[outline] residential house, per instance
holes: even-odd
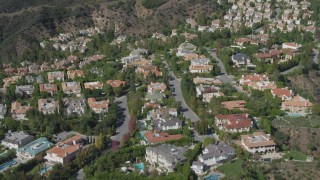
[[[72,137],[67,139],[62,142],[57,143],[56,146],[46,152],[48,154],[43,158],[52,163],[59,163],[64,164],[74,159],[78,153],[82,150],[84,140],[80,135],[76,135]]]
[[[208,65],[210,63],[210,59],[208,58],[199,58],[195,59],[192,59],[191,61],[191,65]]]
[[[200,176],[204,174],[205,167],[205,164],[201,162],[197,161],[193,161],[191,168],[195,174],[198,174],[196,175]]]
[[[267,89],[273,89],[278,87],[276,85],[274,81],[269,81],[269,78],[265,75],[253,74],[249,74],[251,75],[242,75],[242,76],[239,82],[241,86],[242,85],[247,86],[253,88],[251,89],[255,89],[263,91]]]
[[[215,118],[216,125],[219,129],[224,131],[233,133],[240,132],[244,132],[249,131],[253,124],[253,123],[249,117],[248,114],[229,114],[225,115],[216,115]]]
[[[32,85],[23,85],[21,86],[16,86],[15,93],[16,95],[25,96],[32,96],[34,90],[34,86]]]
[[[54,72],[48,72],[48,80],[51,84],[52,83],[55,81],[64,81],[64,72],[62,71],[56,71]]]
[[[38,102],[38,111],[43,113],[44,115],[53,114],[56,112],[60,113],[59,112],[59,106],[58,102],[53,99],[39,99]]]
[[[123,87],[126,83],[125,81],[117,80],[109,80],[105,82],[113,88]]]
[[[269,63],[274,63],[276,61],[281,59],[282,52],[283,51],[274,49],[267,52],[259,53],[255,54],[256,58],[261,61]]]
[[[193,78],[193,82],[196,84],[200,84],[215,85],[222,85],[223,83],[219,80],[215,78],[209,78],[195,77],[197,78]]]
[[[202,94],[203,98],[203,101],[209,103],[210,103],[212,98],[215,97],[219,97],[224,96],[224,94],[220,92],[211,92],[213,93],[208,93]]]
[[[221,102],[221,105],[225,108],[229,110],[235,110],[246,111],[247,109],[245,107],[246,101],[242,100],[238,100],[234,101],[227,101]]]
[[[41,75],[37,75],[39,76],[34,77],[30,75],[25,75],[27,76],[24,76],[26,81],[27,81],[28,84],[31,84],[35,82],[39,84],[42,83],[43,83],[43,76]]]
[[[234,65],[239,67],[241,65],[249,65],[251,64],[250,59],[247,55],[240,53],[236,53],[238,54],[232,55],[232,59],[231,57],[233,64],[234,62]]]
[[[40,93],[44,92],[47,93],[48,93],[52,96],[57,93],[58,89],[58,88],[57,84],[53,84],[49,83],[47,84],[41,84],[39,85]]]
[[[77,56],[71,55],[69,57],[68,55],[67,62],[68,62],[73,64],[79,62],[79,58]]]
[[[22,104],[20,103],[16,101],[17,102],[13,102],[11,106],[11,110],[12,118],[16,120],[28,120],[26,116],[27,112],[28,111],[32,109],[33,107],[28,105],[24,106],[20,105]]]
[[[53,144],[46,139],[48,138],[42,137],[41,137],[16,150],[16,154],[18,159],[21,160],[27,160],[35,158],[35,156],[43,151],[44,151],[50,148]]]
[[[278,97],[283,101],[288,101],[292,100],[292,99],[294,95],[291,89],[290,91],[286,86],[286,88],[276,88],[271,90],[271,92],[273,96],[274,97]]]
[[[180,118],[174,117],[166,117],[168,118],[163,118],[153,119],[152,121],[153,129],[161,130],[163,131],[175,129],[181,129],[182,127],[182,120],[178,119]]]
[[[4,119],[5,116],[7,111],[7,108],[5,104],[0,104],[0,119]]]
[[[159,70],[157,66],[152,65],[149,65],[145,66],[140,66],[136,68],[135,72],[144,75],[142,76],[146,79],[147,77],[150,73],[153,74],[158,77],[158,76],[162,76],[162,72],[160,71]]]
[[[84,114],[85,112],[86,107],[86,103],[85,99],[81,98],[64,98],[63,101],[63,103],[67,113],[67,116],[71,116],[75,115],[76,116],[80,116]]]
[[[283,43],[282,45],[282,49],[291,49],[295,51],[299,51],[302,47],[302,45],[295,43]]]
[[[143,57],[142,55],[131,55],[129,56],[128,56],[121,58],[121,62],[125,64],[130,64],[136,61],[138,61],[144,58]]]
[[[193,73],[209,73],[211,70],[212,72],[213,66],[211,65],[190,65],[189,68],[190,72]]]
[[[165,98],[165,94],[164,94],[160,92],[154,92],[150,93],[147,93],[146,97],[144,98],[148,101],[155,102],[163,102],[161,101]]]
[[[10,149],[17,149],[29,143],[34,140],[34,137],[30,135],[26,132],[25,131],[21,131],[11,132],[9,129],[9,132],[5,134],[5,139],[3,139],[1,145],[2,145]]]
[[[176,56],[181,57],[182,57],[186,60],[190,60],[192,58],[192,59],[197,58],[198,58],[197,49],[198,48],[194,45],[190,43],[186,42],[185,42],[181,44],[180,44],[177,51]],[[195,57],[193,58],[191,57]]]
[[[311,113],[311,109],[313,105],[309,100],[305,99],[302,97],[298,95],[292,98],[292,100],[287,100],[282,102],[282,105],[281,110],[285,111],[292,114],[304,116],[309,114]]]
[[[198,157],[198,161],[209,167],[220,163],[235,156],[235,149],[224,142],[220,142],[219,144],[210,144],[205,147],[202,152],[202,154]]]
[[[77,77],[83,78],[84,77],[84,73],[83,70],[69,70],[68,69],[67,74],[68,79],[72,79],[73,80]]]
[[[166,84],[157,82],[155,83],[151,82],[150,86],[149,84],[148,87],[148,92],[152,93],[153,92],[163,92],[161,93],[165,92],[165,91],[167,88]]]
[[[177,117],[178,115],[177,109],[176,108],[172,108],[162,107],[162,108],[156,104],[154,103],[153,102],[153,107],[158,108],[156,109],[152,109],[147,115],[147,119],[150,120],[151,118],[154,119],[158,119],[172,117]],[[152,103],[148,103],[149,105]],[[145,105],[147,104],[146,102]]]
[[[51,69],[51,67],[45,62],[41,65],[40,66],[40,70],[41,72],[46,71],[52,70]]]
[[[103,87],[103,83],[97,81],[95,82],[88,82],[84,83],[84,88],[86,89],[93,90],[98,89],[102,89]]]
[[[146,153],[145,157],[146,161],[150,163],[151,165],[156,166],[162,171],[167,172],[173,172],[177,164],[181,164],[185,163],[187,159],[184,155],[187,150],[186,148],[182,147],[178,147],[174,145],[168,144],[161,144],[161,145],[153,147],[147,147],[146,149]]]
[[[197,97],[204,94],[216,92],[219,92],[220,88],[216,86],[212,85],[204,85],[200,84],[199,86],[196,86],[196,95]]]
[[[64,93],[69,95],[74,94],[78,96],[81,94],[81,89],[80,82],[65,82],[61,84],[62,88],[62,89]]]
[[[181,134],[169,135],[168,133],[162,132],[154,132],[146,131],[144,135],[145,140],[147,144],[153,144],[169,141],[179,140],[183,138],[183,135]]]
[[[29,65],[28,68],[28,72],[32,74],[38,74],[40,71],[40,66],[36,64],[31,64],[33,65]]]
[[[102,113],[106,113],[108,110],[109,104],[109,100],[104,100],[98,101],[94,98],[88,98],[88,104],[91,110],[98,114]]]
[[[15,83],[19,80],[20,80],[22,76],[11,76],[13,77],[8,77],[3,79],[3,87],[6,88],[10,86],[11,84]]]
[[[263,132],[253,132],[252,134],[246,135],[241,135],[241,146],[250,153],[254,154],[255,153],[263,153],[274,152],[275,150],[276,143],[271,139],[270,134],[266,134]]]

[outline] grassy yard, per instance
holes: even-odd
[[[225,174],[227,178],[228,177],[235,179],[240,179],[243,172],[241,165],[243,161],[239,159],[236,160],[231,162],[230,162],[218,167],[218,170],[224,174]]]
[[[292,157],[292,159],[297,160],[305,161],[307,157],[307,155],[300,151],[295,150],[291,150],[285,155]]]

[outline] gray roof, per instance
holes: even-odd
[[[198,58],[200,59],[195,59],[191,60],[191,64],[194,65],[209,65],[207,64],[211,61],[210,60],[209,58]]]
[[[197,47],[194,45],[190,43],[186,42],[185,42],[181,44],[180,44],[178,48],[182,50],[188,50],[192,51],[196,50]]]
[[[240,62],[246,61],[250,59],[247,55],[240,53],[236,53],[238,54],[233,55],[232,59],[233,57],[233,60]]]
[[[193,161],[192,165],[197,166],[203,166],[205,165],[201,162],[197,161]]]
[[[6,138],[1,141],[13,144],[18,144],[16,145],[22,146],[27,144],[33,140],[35,138],[27,133],[28,132],[22,131],[12,132],[8,131],[10,132],[6,133],[5,137]]]
[[[173,164],[178,163],[176,162],[182,163],[186,161],[186,156],[185,158],[184,154],[187,150],[187,149],[183,147],[179,147],[174,145],[168,144],[161,144],[161,145],[154,147],[147,147],[146,150],[153,151],[153,152],[158,154],[162,156],[167,161],[172,163]]]
[[[23,85],[21,86],[16,86],[16,88],[15,93],[17,94],[21,94],[21,95],[25,94],[29,94],[33,92],[34,90],[34,86],[32,85]]]
[[[208,149],[209,152],[205,154],[201,155],[202,159],[210,159],[214,157],[218,157],[230,154],[234,154],[235,149],[232,147],[223,142],[221,142],[217,145],[211,144],[206,147],[205,149]]]
[[[167,126],[171,127],[169,126],[175,126],[177,123],[181,125],[182,124],[182,120],[181,120],[176,117],[168,117],[170,118],[160,119],[154,119],[153,121],[153,125],[156,127]]]
[[[86,100],[82,98],[64,98],[63,101],[64,106],[68,109],[73,110],[79,108],[85,108],[86,106]]]
[[[146,98],[150,100],[154,100],[163,99],[165,96],[165,94],[158,92],[150,92],[152,93],[147,93]]]

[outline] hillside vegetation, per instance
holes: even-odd
[[[187,17],[196,16],[205,12],[208,16],[217,11],[217,4],[213,1],[200,2],[197,4],[188,0],[159,0],[155,1],[145,0],[101,1],[97,0],[54,0],[50,1],[46,0],[0,0],[0,61],[5,62],[11,61],[18,62],[25,60],[37,62],[39,57],[34,57],[29,54],[36,54],[30,50],[39,47],[39,42],[45,39],[62,32],[75,32],[83,28],[97,26],[103,29],[112,28],[117,28],[116,34],[127,34],[139,36],[151,34],[165,28],[176,26],[180,22],[184,21]]]

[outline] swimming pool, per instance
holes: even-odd
[[[145,131],[139,131],[138,133],[138,137],[142,139],[144,139],[144,137]]]
[[[204,180],[219,180],[219,175],[217,174],[213,174],[211,175],[210,175],[204,178]]]
[[[137,170],[137,171],[142,172],[144,169],[144,164],[142,163],[138,163],[133,165]]]
[[[39,173],[41,175],[42,175],[48,171],[52,169],[53,166],[46,166],[40,170]]]
[[[2,170],[15,164],[16,164],[16,160],[14,159],[1,165],[0,166],[0,170]]]

